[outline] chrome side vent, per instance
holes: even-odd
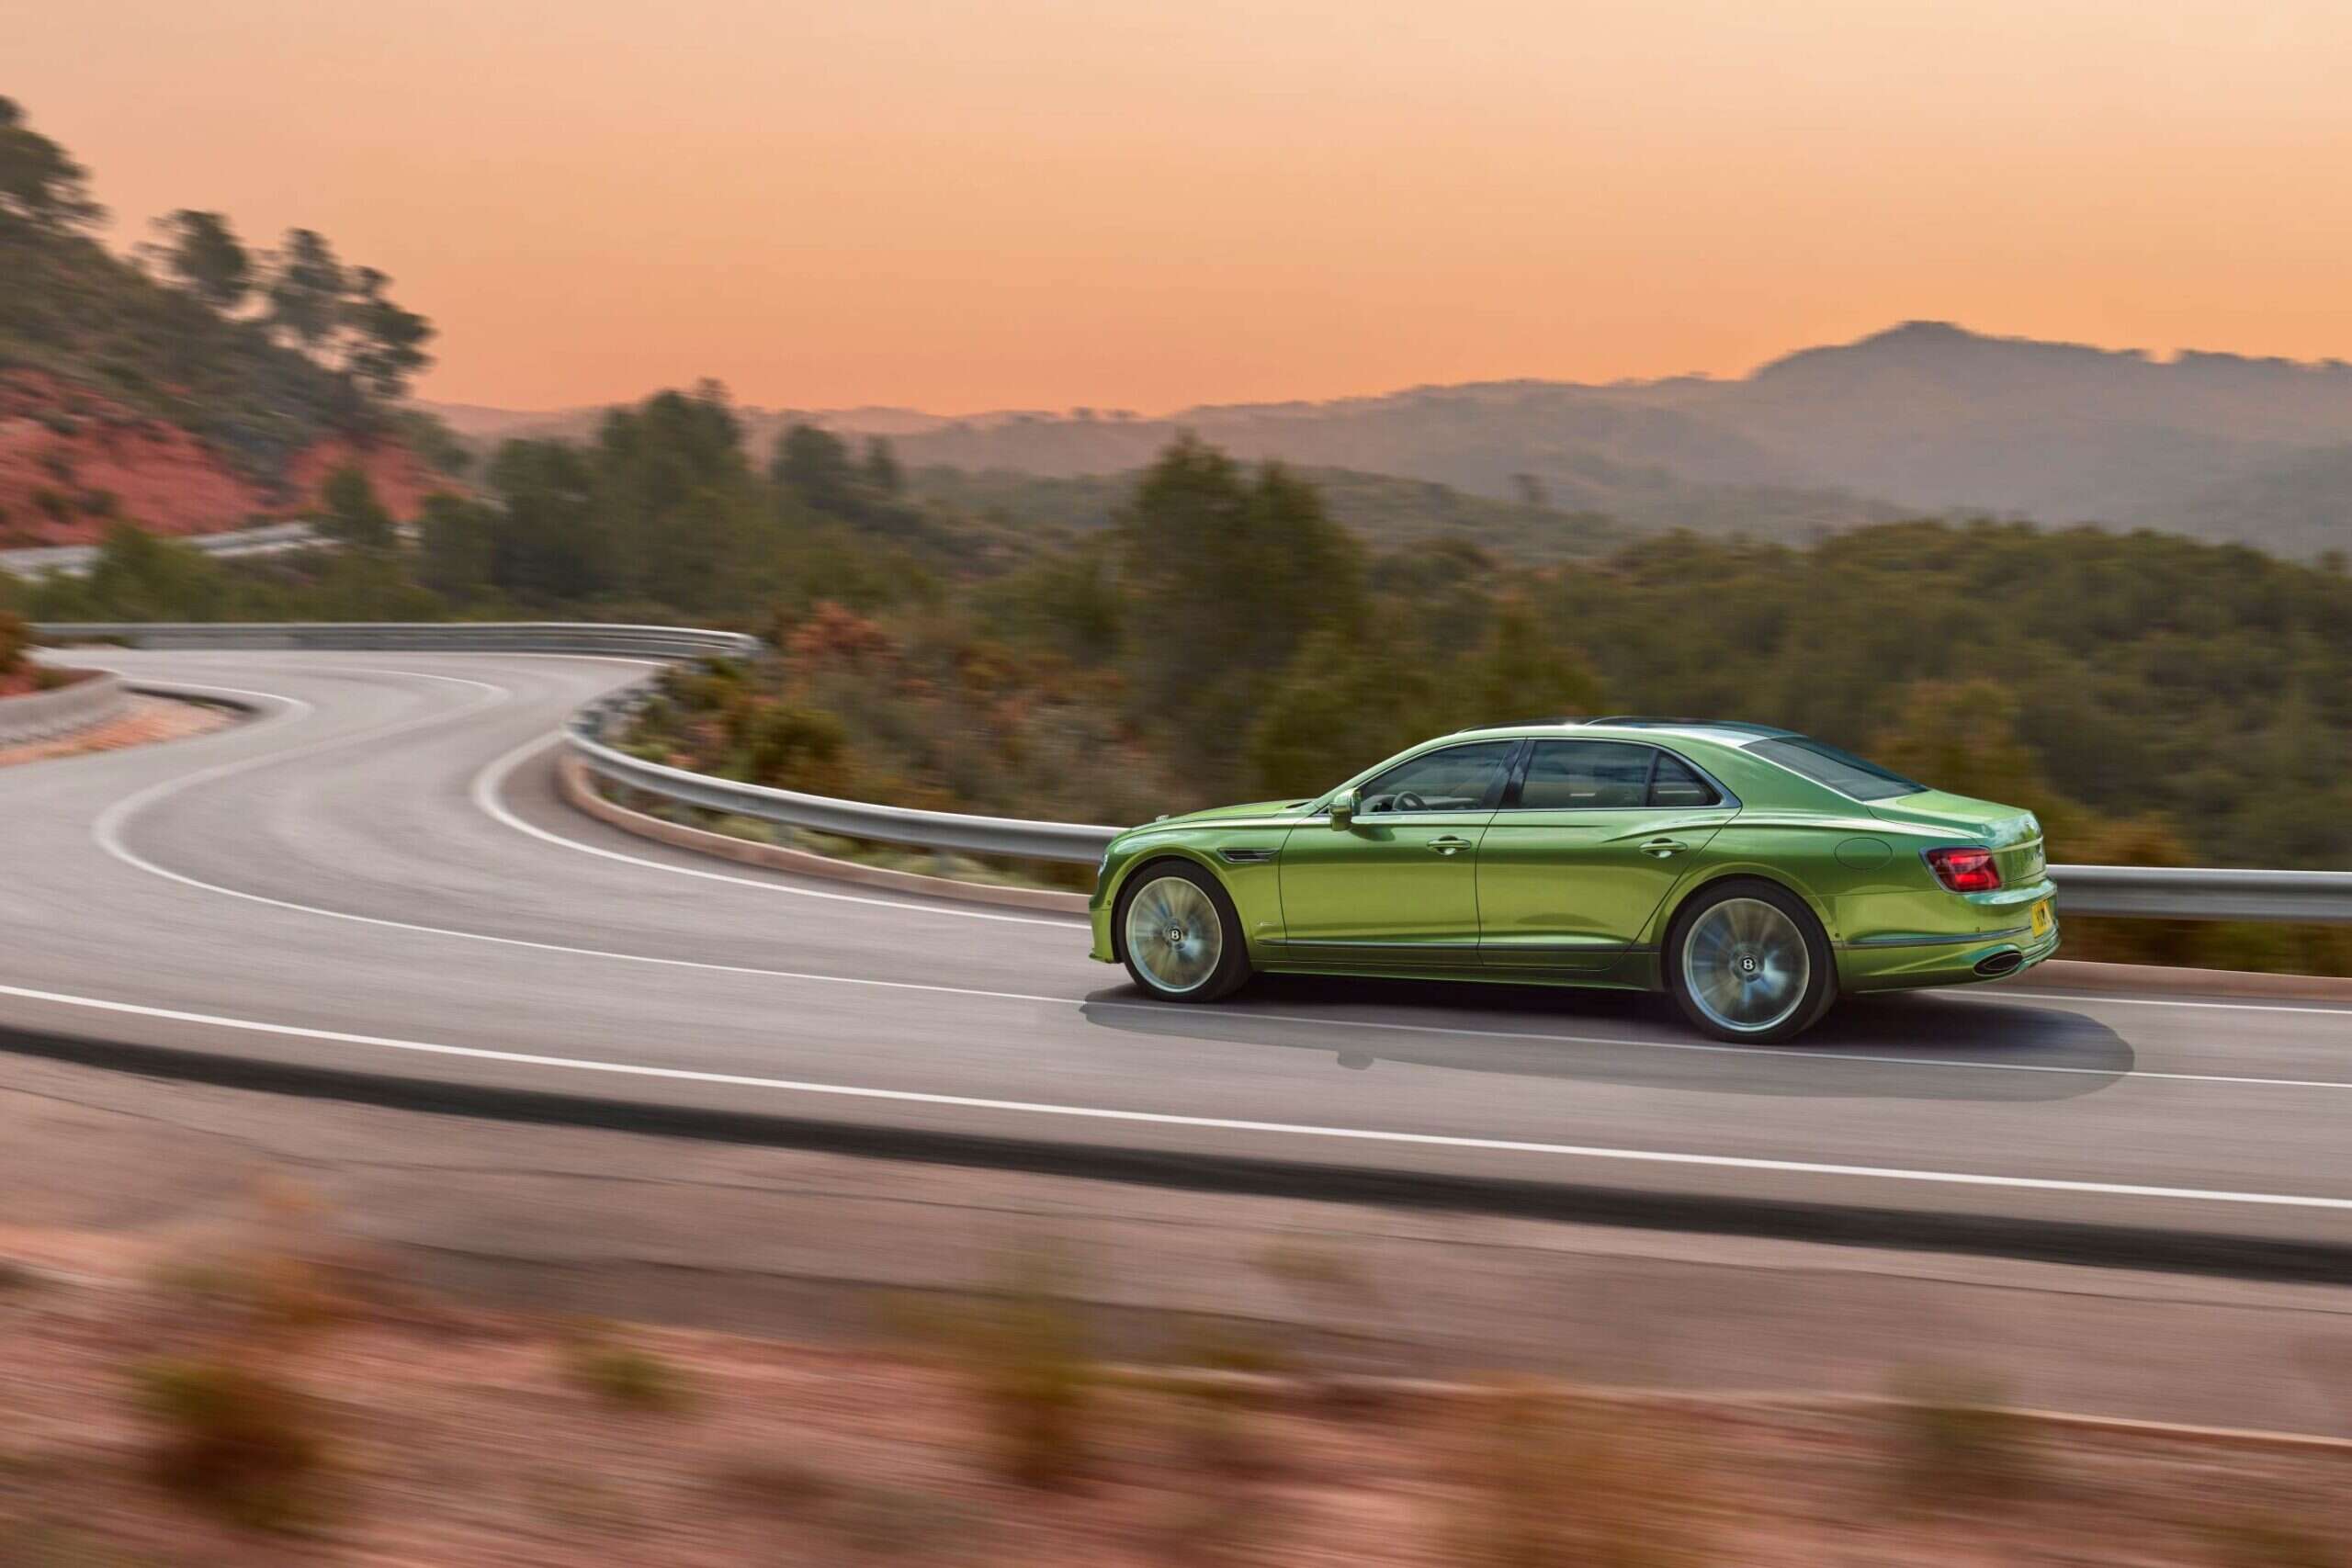
[[[1273,860],[1279,852],[1273,848],[1227,847],[1219,849],[1217,852],[1221,858],[1229,863],[1257,863]]]

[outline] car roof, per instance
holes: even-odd
[[[1536,719],[1473,727],[1458,733],[1504,733],[1516,735],[1549,731],[1627,731],[1670,734],[1715,741],[1731,746],[1742,746],[1758,739],[1798,735],[1794,730],[1737,720],[1623,715],[1596,717],[1566,717]]]

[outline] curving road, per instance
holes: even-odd
[[[1121,1160],[1120,1173],[1302,1190],[1303,1171],[1409,1201],[1419,1191],[1587,1213],[1889,1238],[2063,1251],[2098,1237],[2198,1236],[2202,1267],[2293,1252],[2307,1274],[2352,1258],[2352,1008],[2167,998],[2066,998],[1983,990],[1850,1005],[1794,1048],[1702,1046],[1648,998],[1499,988],[1264,982],[1216,1010],[1146,1003],[1116,972],[1089,962],[1076,920],[889,897],[717,863],[617,833],[565,808],[553,795],[554,730],[573,705],[642,671],[636,662],[564,656],[109,651],[75,659],[254,705],[258,720],[201,739],[0,771],[0,1045],[100,1058],[121,1045],[253,1070],[426,1082],[506,1106],[604,1103],[684,1131],[727,1127],[947,1158]]]

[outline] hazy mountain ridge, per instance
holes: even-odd
[[[2305,556],[2351,544],[2352,367],[2188,350],[2166,359],[2142,351],[1980,334],[1945,322],[1912,321],[1849,344],[1798,350],[1738,378],[1682,378],[1602,385],[1520,380],[1427,387],[1334,401],[1204,405],[1162,417],[1004,411],[956,419],[872,409],[796,415],[746,410],[755,443],[795,416],[849,434],[888,433],[908,464],[1076,478],[1140,468],[1180,431],[1191,430],[1241,457],[1425,479],[1490,498],[1534,495],[1561,511],[1607,513],[1639,529],[1674,525],[1787,538],[1907,514],[1989,513],[2169,529]],[[584,434],[597,411],[548,416]]]

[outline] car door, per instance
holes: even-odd
[[[1685,760],[1655,746],[1629,741],[1541,739],[1532,743],[1481,841],[1477,869],[1482,963],[1487,967],[1574,970],[1610,969],[1637,942],[1675,883],[1737,807]]]
[[[1476,874],[1480,842],[1501,795],[1519,741],[1500,739],[1439,748],[1408,759],[1359,787],[1353,818],[1340,825],[1328,817],[1310,818],[1291,831],[1279,852],[1279,874],[1284,928],[1280,962],[1286,965],[1340,968],[1475,967],[1480,961]]]

